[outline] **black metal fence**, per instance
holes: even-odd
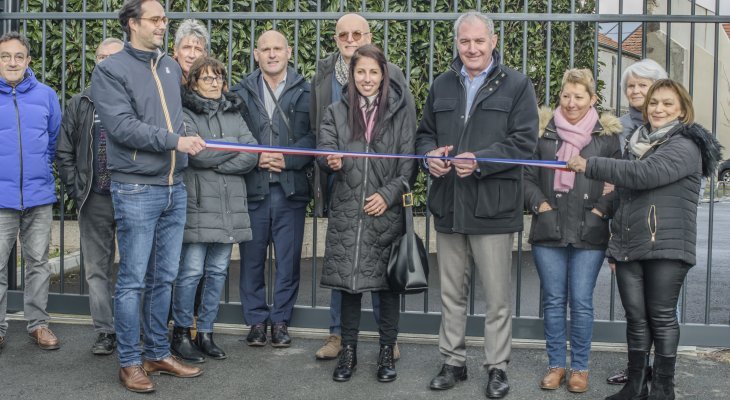
[[[230,83],[255,67],[253,53],[255,33],[268,28],[285,29],[294,49],[293,65],[311,78],[316,60],[335,48],[330,39],[335,20],[346,11],[359,11],[375,28],[374,42],[399,58],[396,63],[402,66],[418,100],[454,54],[449,28],[460,12],[471,8],[489,12],[500,35],[499,50],[511,66],[542,78],[534,80],[544,105],[553,104],[558,83],[553,75],[581,63],[577,56],[589,50],[590,64],[598,77],[601,66],[599,52],[617,56],[617,73],[603,83],[616,88],[616,111],[621,109],[620,76],[625,50],[622,44],[625,26],[642,26],[641,55],[663,59],[667,70],[694,94],[697,83],[696,68],[711,70],[701,77],[713,92],[700,94],[705,98],[711,96],[710,118],[704,122],[713,133],[730,133],[721,118],[724,105],[720,73],[722,45],[727,43],[722,23],[730,23],[730,16],[709,14],[696,7],[695,1],[687,1],[691,13],[672,12],[671,2],[650,11],[645,2],[643,15],[622,14],[624,1],[619,1],[619,14],[597,14],[599,1],[559,0],[543,2],[515,1],[456,1],[449,3],[382,0],[376,4],[364,1],[232,1],[164,1],[173,25],[186,17],[204,20],[211,32],[210,52],[228,63]],[[44,81],[53,82],[62,102],[88,84],[95,45],[108,36],[121,35],[114,10],[121,6],[121,1],[98,0],[4,0],[0,17],[1,31],[18,30],[31,38],[37,75]],[[713,255],[724,254],[727,241],[717,235],[715,224],[730,222],[716,211],[724,203],[716,203],[718,193],[725,197],[725,186],[716,192],[716,176],[707,183],[708,200],[700,206],[698,264],[689,275],[681,297],[682,344],[730,347],[730,261]],[[296,327],[323,328],[329,326],[329,292],[318,288],[318,256],[323,248],[322,219],[311,218],[307,226],[312,250],[304,256],[300,298],[291,324]],[[539,283],[521,232],[515,245],[514,269],[514,338],[542,339]],[[603,268],[596,289],[595,341],[624,342],[624,325],[613,274]],[[76,314],[88,314],[88,302],[83,276],[83,260],[73,274],[62,255],[58,262],[58,276],[49,299],[49,311]],[[401,331],[405,333],[436,333],[440,322],[437,274],[432,274],[432,287],[426,294],[404,298]],[[220,322],[242,323],[237,291],[238,263],[233,262],[219,315]],[[23,266],[13,254],[9,270],[9,309],[22,311]],[[467,335],[481,336],[481,289],[472,282]],[[600,24],[617,24],[618,45],[613,49],[599,46]],[[59,206],[60,255],[66,254],[67,206]],[[648,46],[648,34],[661,34],[665,39],[665,49]],[[691,36],[684,47],[671,34],[688,27]],[[713,65],[696,65],[696,53],[710,54]],[[705,32],[703,43],[712,43],[713,49],[696,47],[698,28]],[[426,214],[421,233],[431,244],[430,218]],[[676,46],[682,47],[681,74],[676,69]],[[569,51],[558,58],[554,49],[567,43]],[[375,330],[372,318],[363,318],[364,329]],[[535,35],[541,35],[545,48],[535,48]],[[275,268],[273,258],[269,265],[269,283]],[[517,47],[504,42],[517,37]],[[413,39],[418,36],[426,39],[420,43]],[[60,29],[60,37],[51,33]]]

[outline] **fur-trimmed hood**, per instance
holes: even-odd
[[[184,87],[182,91],[182,102],[183,106],[197,114],[213,114],[219,110],[226,111],[232,109],[240,110],[243,104],[242,100],[239,96],[232,92],[224,92],[222,100],[217,100],[207,99],[202,97],[190,89]]]
[[[594,132],[600,132],[599,135],[617,135],[623,132],[623,128],[619,119],[609,113],[602,113],[594,128]],[[555,131],[555,127],[553,117],[554,110],[542,105],[538,111],[539,117],[539,137],[543,136],[546,130]]]
[[[722,160],[722,153],[723,147],[711,133],[701,125],[697,123],[686,125],[681,134],[689,138],[699,147],[702,159],[702,176],[709,177],[714,174],[719,164]]]

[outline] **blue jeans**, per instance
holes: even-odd
[[[142,322],[144,330],[144,358],[148,360],[160,360],[170,356],[167,323],[172,287],[178,272],[186,212],[187,193],[183,184],[167,186],[132,184],[112,182],[111,189],[114,208],[120,259],[118,275],[115,290],[114,311],[120,366],[125,367],[142,364],[142,355],[139,347],[140,333],[140,305],[142,310]]]
[[[197,332],[212,332],[214,323],[218,312],[221,295],[225,282],[233,244],[221,243],[189,243],[183,245],[180,269],[174,287],[173,295],[172,314],[175,326],[187,328],[192,327],[195,297],[198,284],[204,275],[201,293],[201,299],[198,309]]]
[[[566,367],[566,306],[570,301],[570,323],[571,369],[581,371],[588,370],[594,316],[593,295],[596,280],[605,256],[605,250],[594,250],[578,249],[571,246],[563,247],[549,247],[533,245],[532,251],[543,291],[544,332],[549,362],[549,367]]]
[[[340,336],[342,335],[341,317],[342,303],[342,291],[335,289],[331,289],[330,314],[330,333]],[[376,324],[380,325],[380,293],[377,291],[372,291],[371,294],[373,314]],[[396,330],[397,332],[397,325]]]

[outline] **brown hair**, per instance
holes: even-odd
[[[205,56],[197,59],[192,65],[189,71],[185,87],[191,90],[194,90],[201,75],[209,69],[215,74],[219,75],[222,79],[222,92],[224,93],[228,91],[226,68],[222,62],[212,57]]]
[[[678,97],[682,113],[678,119],[681,122],[685,124],[690,124],[694,122],[694,111],[692,98],[682,84],[676,81],[669,79],[659,79],[654,82],[647,91],[646,100],[642,109],[642,113],[644,121],[648,121],[648,106],[655,91],[661,89],[668,89],[673,91]]]
[[[572,83],[570,84],[583,85],[591,97],[596,96],[596,87],[595,82],[592,71],[586,68],[580,69],[573,68],[566,71],[563,76],[561,86],[561,92],[567,83]]]
[[[347,90],[347,97],[349,105],[348,114],[348,122],[352,132],[352,136],[353,140],[364,138],[365,134],[365,124],[360,109],[360,95],[356,87],[355,82],[354,73],[358,60],[365,57],[370,58],[376,61],[380,68],[382,73],[382,78],[376,101],[377,112],[373,134],[377,134],[385,118],[387,107],[390,80],[387,65],[387,61],[383,52],[376,45],[368,44],[358,48],[354,53],[350,61],[349,70],[349,78]]]

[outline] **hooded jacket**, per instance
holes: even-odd
[[[122,51],[111,56],[93,70],[91,82],[91,94],[101,121],[108,132],[108,167],[112,174],[112,180],[116,182],[159,185],[172,185],[181,182],[181,173],[187,165],[187,154],[175,150],[180,137],[185,135],[183,122],[180,87],[182,72],[177,62],[160,50],[151,52],[134,49],[127,41]]]
[[[565,193],[554,191],[554,182],[555,170],[531,166],[525,168],[524,190],[525,194],[525,206],[533,215],[529,239],[529,243],[552,247],[565,247],[571,244],[574,248],[603,250],[607,247],[609,236],[608,218],[612,213],[613,195],[603,195],[604,182],[587,178],[581,173],[576,173],[573,189]],[[585,158],[594,156],[620,158],[619,136],[623,130],[617,117],[607,114],[602,114],[592,130],[590,142],[581,150],[580,155]],[[538,144],[533,159],[557,161],[557,152],[563,142],[557,133],[553,117],[553,110],[544,107],[540,109],[540,128]],[[538,208],[542,202],[548,202],[553,210],[539,213]],[[595,207],[605,216],[601,218],[590,211]]]
[[[436,78],[431,86],[420,125],[417,132],[416,147],[417,154],[423,154],[440,147],[452,145],[451,156],[470,151],[480,158],[529,159],[534,153],[538,135],[538,110],[533,85],[528,77],[501,64],[497,50],[492,53],[493,66],[483,84],[478,90],[467,119],[465,115],[466,100],[465,87],[460,72],[463,65],[458,56],[453,62],[450,69]],[[429,196],[429,208],[434,217],[436,231],[443,233],[478,234],[499,234],[516,232],[523,229],[523,216],[522,167],[508,164],[480,162],[474,173],[466,178],[459,178],[453,169],[443,177],[432,180]]]
[[[275,111],[272,118],[274,126],[272,127],[264,104],[260,96],[264,89],[261,84],[261,70],[257,69],[230,90],[243,98],[242,115],[254,137],[259,143],[269,145],[261,140],[267,130],[275,129],[278,134],[279,142],[271,144],[275,146],[306,148],[313,148],[316,144],[314,136],[310,128],[309,113],[310,92],[309,83],[292,68],[288,67],[285,87],[278,101],[287,117],[291,132],[289,132],[279,111]],[[307,178],[307,170],[313,162],[313,156],[303,156],[285,155],[285,168],[279,175],[279,181],[288,199],[297,201],[308,202],[311,198],[309,182]],[[260,201],[269,193],[269,171],[256,167],[246,175],[249,202]]]
[[[250,171],[257,163],[257,154],[241,152],[228,152],[205,149],[194,156],[189,156],[189,166],[184,173],[184,180],[188,194],[187,213],[183,243],[236,243],[251,240],[252,234],[248,212],[246,184],[243,175]],[[204,139],[245,144],[257,144],[240,114],[243,102],[237,95],[226,92],[220,100],[205,99],[189,89],[183,89],[182,103],[184,108],[184,120],[189,132],[194,132]]]
[[[415,170],[415,161],[406,159],[364,158],[344,158],[342,169],[334,173],[327,164],[326,157],[317,157],[318,164],[324,171],[334,174],[334,184],[332,190],[321,283],[323,287],[339,289],[352,293],[368,291],[390,290],[385,273],[392,243],[402,235],[403,226],[402,205],[402,195]],[[318,149],[378,153],[413,154],[416,122],[415,109],[406,102],[407,90],[391,79],[386,116],[382,124],[369,143],[362,139],[354,140],[348,122],[348,104],[346,98],[328,107],[322,122],[318,143]],[[380,194],[388,206],[384,214],[376,217],[367,215],[363,210],[366,198],[375,193]]]
[[[611,236],[608,249],[608,256],[619,262],[659,259],[679,260],[691,266],[696,263],[696,220],[701,178],[713,175],[721,158],[721,146],[711,134],[698,124],[680,124],[651,148],[638,160],[627,154],[628,159],[593,157],[587,159],[585,175],[589,178],[614,184],[619,197],[619,205],[611,223]]]
[[[13,88],[4,78],[0,79],[0,135],[3,139],[0,148],[0,209],[9,209],[22,210],[56,202],[55,181],[53,174],[53,161],[55,157],[56,144],[61,122],[61,112],[58,99],[55,92],[49,87],[39,82],[29,67],[25,73],[25,78]]]
[[[63,116],[58,144],[57,157],[58,174],[65,187],[67,194],[76,200],[77,208],[81,210],[91,190],[94,170],[93,165],[95,155],[93,147],[94,124],[95,110],[89,87],[82,92],[72,97],[66,105]]]

